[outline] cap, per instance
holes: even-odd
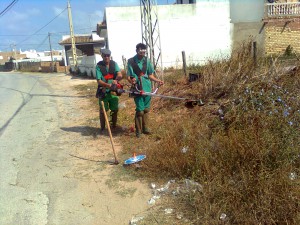
[[[108,49],[101,49],[101,54],[107,55],[111,55],[111,51]]]

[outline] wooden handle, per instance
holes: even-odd
[[[103,101],[99,101],[101,102],[102,110],[103,110],[106,123],[108,131],[109,134],[112,147],[115,160],[115,164],[118,164],[118,161],[116,156],[114,144],[111,131],[110,126],[107,115],[104,105],[104,102]]]

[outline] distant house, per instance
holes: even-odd
[[[28,59],[31,59],[35,61],[48,62],[54,61],[55,62],[59,62],[63,60],[63,54],[62,50],[52,50],[51,52],[49,51],[37,52],[36,50],[22,51],[20,49],[21,54],[22,54],[27,56],[23,58],[28,60],[26,61],[31,61]]]
[[[101,60],[100,51],[105,45],[105,39],[100,37],[95,33],[91,34],[87,34],[75,35],[74,37],[76,49],[78,68],[81,73],[85,73],[89,76],[94,76],[96,63]],[[74,71],[73,64],[73,57],[71,39],[70,35],[66,36],[63,36],[62,40],[58,43],[64,47],[66,65],[71,67]]]
[[[4,65],[5,63],[10,61],[14,59],[19,60],[25,58],[26,58],[26,54],[21,53],[18,51],[14,52],[0,52],[0,65]]]

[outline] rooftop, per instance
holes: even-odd
[[[95,35],[75,35],[74,38],[75,43],[77,44],[81,44],[98,43],[105,43],[105,40],[102,38],[95,38]],[[59,42],[60,45],[70,45],[71,43],[71,37],[68,37]]]

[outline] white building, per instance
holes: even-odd
[[[162,61],[164,67],[177,67],[182,65],[182,51],[186,51],[187,64],[200,64],[210,57],[218,57],[230,54],[232,42],[231,34],[230,13],[230,7],[229,0],[203,0],[193,4],[157,5],[161,45]],[[107,38],[109,48],[112,52],[113,59],[120,65],[123,63],[122,56],[127,59],[136,54],[135,49],[136,44],[142,42],[140,5],[133,7],[109,7],[105,8],[105,14],[104,21],[106,22],[105,27],[98,29],[99,32],[107,27]]]
[[[176,0],[177,4],[157,6],[161,45],[162,61],[163,67],[176,67],[182,65],[182,51],[185,51],[187,64],[201,64],[209,58],[221,57],[230,55],[232,50],[239,46],[242,42],[251,41],[256,43],[258,54],[282,54],[289,45],[290,45],[300,53],[300,46],[298,42],[300,35],[300,5],[299,0],[248,0]],[[113,57],[119,64],[123,63],[122,56],[127,59],[131,57],[135,54],[135,44],[142,42],[141,19],[141,9],[139,5],[135,7],[109,7],[105,8],[105,15],[102,24],[98,24],[97,31],[99,35],[106,38],[106,42],[112,53]]]
[[[104,38],[99,36],[95,33],[90,34],[80,34],[74,35],[75,44],[77,59],[77,68],[79,73],[85,74],[89,76],[95,76],[95,69],[97,62],[101,60],[100,49],[105,46],[105,42]],[[58,43],[64,47],[65,57],[65,64],[71,66],[71,70],[74,72],[76,69],[74,65],[72,50],[72,43],[70,35],[67,35],[62,37],[62,40]]]
[[[20,54],[22,54],[26,55],[26,57],[27,61],[31,61],[30,60],[34,61],[51,62],[52,60],[55,61],[62,61],[63,59],[63,51],[61,50],[52,50],[52,57],[50,51],[38,52],[36,50],[22,51],[20,49]]]

